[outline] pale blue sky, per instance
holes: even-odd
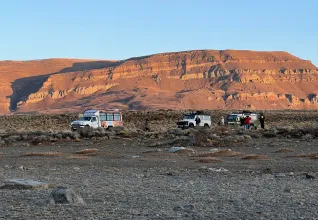
[[[165,52],[198,49],[232,49],[271,50],[287,51],[301,58],[310,60],[318,66],[318,1],[312,0],[293,1],[283,0],[192,0],[120,0],[116,1],[98,0],[11,0],[1,2],[0,13],[0,60],[25,60],[58,57],[69,58],[125,59],[130,57]]]

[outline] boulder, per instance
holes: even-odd
[[[77,195],[73,189],[62,186],[59,186],[53,190],[50,195],[50,199],[49,204],[53,205],[56,204],[70,204],[79,205],[83,205],[85,204],[83,199],[78,195]]]

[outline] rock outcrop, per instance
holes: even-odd
[[[85,205],[85,203],[83,199],[77,194],[75,192],[72,188],[68,188],[63,186],[59,186],[53,190],[50,195],[49,205],[63,204],[80,205]]]
[[[212,50],[201,50],[197,51],[190,51],[158,54],[119,61],[87,61],[65,60],[25,61],[27,68],[22,67],[16,67],[14,63],[10,66],[7,62],[3,72],[3,62],[0,62],[0,75],[8,74],[10,80],[3,81],[1,89],[6,96],[0,97],[0,111],[7,114],[11,109],[18,112],[31,111],[54,111],[81,110],[85,108],[104,108],[113,107],[135,109],[215,109],[219,108],[234,109],[312,109],[318,107],[317,99],[318,89],[318,68],[309,61],[300,59],[286,52],[267,52],[226,50],[222,51]],[[50,62],[50,65],[42,64],[40,70],[36,71],[37,66],[36,62]],[[19,74],[13,74],[17,68]],[[32,66],[29,62],[33,62]]]

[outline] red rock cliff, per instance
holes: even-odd
[[[121,61],[79,61],[72,63],[68,68],[64,66],[63,71],[58,66],[54,70],[43,67],[41,72],[54,73],[41,78],[27,80],[19,75],[13,84],[19,87],[18,92],[16,88],[6,85],[2,87],[7,93],[5,100],[1,100],[2,108],[6,111],[10,108],[20,111],[46,110],[50,111],[81,110],[85,108],[101,108],[114,107],[136,109],[151,108],[190,109],[213,109],[217,108],[238,109],[248,108],[253,109],[310,109],[317,108],[318,80],[318,70],[310,61],[302,60],[286,52],[264,52],[227,50],[223,51],[209,50],[202,50],[198,51],[191,51],[159,54],[133,58]],[[38,87],[31,91],[26,89],[33,82],[38,83]],[[30,72],[29,76],[34,76],[35,72]],[[25,82],[19,84],[19,80]],[[0,73],[2,74],[0,62]],[[10,94],[14,100],[10,99]]]

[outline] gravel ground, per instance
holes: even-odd
[[[15,190],[2,189],[0,200],[0,217],[4,219],[318,219],[318,186],[317,179],[307,179],[305,173],[307,172],[316,177],[318,173],[317,159],[285,157],[289,155],[316,153],[318,140],[304,141],[289,139],[268,139],[263,138],[252,140],[249,144],[231,150],[247,154],[254,154],[267,155],[269,160],[243,160],[238,157],[221,158],[223,162],[211,163],[200,163],[192,157],[185,154],[166,153],[166,148],[162,148],[163,152],[148,154],[141,153],[154,149],[143,145],[140,141],[119,139],[99,142],[88,141],[76,142],[59,142],[54,145],[32,146],[25,146],[20,143],[15,146],[0,149],[3,154],[0,160],[0,180],[1,186],[7,179],[18,178],[37,180],[70,187],[74,189],[86,202],[86,206],[66,205],[47,205],[51,189]],[[87,159],[78,159],[70,158],[71,153],[88,147],[99,148],[98,154]],[[22,153],[34,151],[60,151],[66,155],[58,157],[21,157]],[[296,151],[288,153],[275,153],[279,148],[288,147]],[[210,149],[198,148],[193,148],[197,151],[207,151]],[[139,154],[140,158],[124,158]],[[225,168],[219,172],[209,168],[221,169]]]

